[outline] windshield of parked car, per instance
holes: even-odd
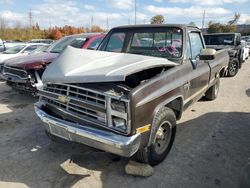
[[[48,45],[44,45],[40,46],[36,49],[31,52],[30,54],[34,54],[46,51],[46,49],[50,46]]]
[[[20,51],[26,47],[25,45],[18,45],[13,47],[12,47],[3,52],[3,54],[16,54],[20,52]]]
[[[206,35],[204,36],[205,44],[208,45],[234,45],[234,35],[232,34],[229,34],[225,35]]]
[[[82,48],[86,41],[86,38],[84,37],[77,36],[75,37],[65,37],[56,42],[45,51],[52,53],[61,53],[67,46],[71,46],[77,48]]]
[[[134,54],[144,55],[148,56],[161,57],[171,59],[179,58],[182,56],[183,42],[183,33],[182,29],[173,27],[165,28],[135,28],[123,31],[119,30],[111,33],[106,41],[106,45],[101,45],[100,50],[114,52],[120,52]]]

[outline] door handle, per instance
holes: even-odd
[[[189,90],[190,88],[191,82],[189,81],[184,84],[184,88],[185,90]]]

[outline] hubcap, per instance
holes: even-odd
[[[233,74],[234,74],[237,68],[236,62],[232,62],[234,63],[231,63],[229,70],[230,73]]]
[[[155,140],[154,145],[154,146],[156,153],[160,154],[164,153],[164,152],[167,148],[170,142],[172,133],[172,127],[170,123],[171,122],[166,121],[162,123],[157,131]]]

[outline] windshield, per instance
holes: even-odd
[[[48,45],[42,45],[44,46],[40,46],[36,49],[29,54],[33,54],[43,52],[48,48]]]
[[[46,50],[47,52],[56,53],[61,53],[67,46],[71,46],[77,48],[82,48],[86,41],[86,38],[77,36],[73,37],[65,37],[56,42],[50,47]]]
[[[183,33],[182,29],[169,27],[170,28],[142,28],[144,29],[138,28],[133,28],[133,30],[121,31],[113,31],[110,35],[105,44],[100,47],[100,50],[114,52],[120,52],[133,54],[137,54],[149,56],[161,57],[171,59],[179,58],[182,56],[183,42]]]
[[[18,45],[13,47],[12,47],[3,52],[3,54],[16,54],[20,52],[24,47],[25,49],[25,45]]]
[[[204,38],[206,45],[234,45],[234,35],[232,34],[228,34],[226,35],[205,35]]]

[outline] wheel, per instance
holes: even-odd
[[[205,98],[209,100],[215,100],[217,98],[219,91],[220,82],[220,78],[218,78],[215,84],[207,90],[205,94]]]
[[[138,162],[147,163],[153,166],[158,164],[164,160],[171,149],[172,146],[174,141],[176,130],[176,117],[174,111],[166,107],[164,107],[157,113],[152,124],[151,137],[152,135],[152,144],[149,146],[145,148],[141,149],[135,154],[135,158]]]
[[[229,64],[227,76],[230,77],[234,77],[238,72],[239,68],[239,64],[238,60],[234,59],[230,61]]]

